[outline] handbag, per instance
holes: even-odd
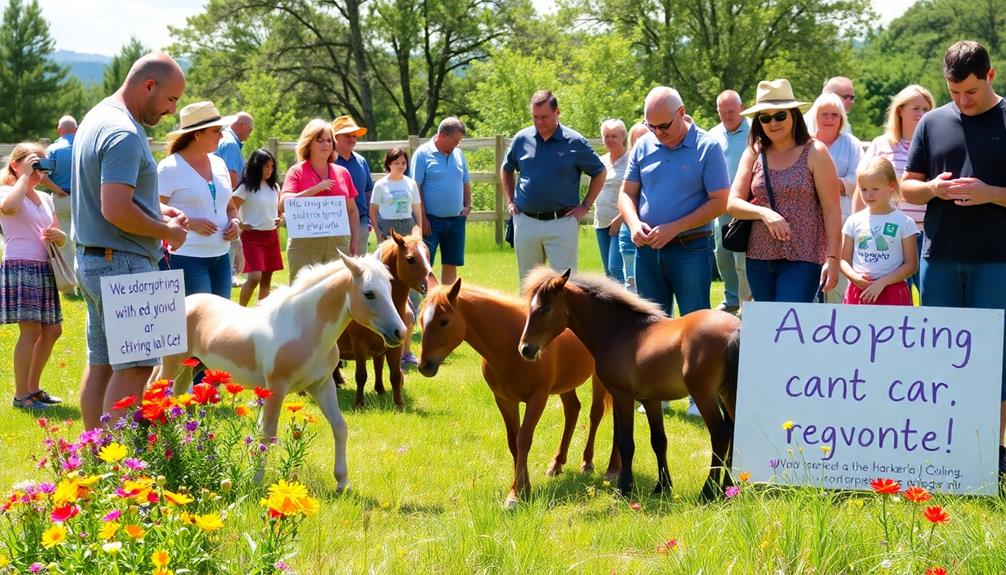
[[[73,267],[67,262],[59,248],[52,242],[45,242],[50,264],[55,278],[57,289],[62,293],[71,292],[77,288],[77,283],[74,272]]]
[[[752,226],[755,220],[749,219],[741,219],[733,218],[721,231],[721,242],[723,247],[729,251],[736,252],[746,252],[748,245]],[[766,155],[763,149],[762,154],[763,173],[771,209],[776,210],[773,191],[770,181]]]

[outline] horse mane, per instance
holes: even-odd
[[[461,295],[473,295],[479,298],[496,300],[506,305],[513,307],[522,311],[526,310],[526,301],[518,297],[495,290],[463,283],[461,291]],[[423,309],[427,305],[448,305],[448,295],[452,286],[449,284],[442,284],[430,289],[423,302]]]
[[[269,306],[274,307],[293,296],[307,291],[338,272],[347,268],[340,257],[329,262],[312,264],[301,269],[292,285],[288,286],[280,286],[272,290],[270,296],[260,301],[255,307]],[[390,277],[390,273],[380,261],[375,258],[357,257],[353,260],[364,269],[364,274],[382,272]]]
[[[666,318],[666,314],[659,305],[626,290],[623,285],[609,278],[593,274],[572,275],[568,282],[586,292],[593,297],[603,302],[611,303],[656,320]],[[546,265],[535,267],[527,276],[523,282],[522,293],[529,295],[543,288],[547,288],[562,276]]]

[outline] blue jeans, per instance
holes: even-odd
[[[734,253],[722,247],[721,229],[731,221],[732,217],[726,213],[717,219],[714,235],[715,243],[715,255],[718,272],[724,283],[724,294],[725,304],[732,307],[740,305],[739,296],[739,279],[737,271],[737,263]]]
[[[813,302],[820,283],[821,265],[809,262],[784,260],[767,260],[753,259],[748,257],[746,271],[752,297],[755,301],[778,302]]]
[[[635,260],[637,248],[631,239],[631,232],[626,224],[623,223],[620,228],[618,238],[618,244],[623,264],[623,274],[625,281],[626,288],[635,293]]]
[[[427,215],[431,231],[430,235],[423,237],[430,253],[430,264],[435,264],[438,247],[442,252],[442,263],[448,265],[463,266],[466,236],[466,216],[443,217]]]
[[[623,263],[619,245],[619,240],[618,236],[611,236],[607,227],[595,228],[603,268],[606,276],[620,283],[624,283]]]
[[[691,240],[683,244],[675,240],[659,250],[648,247],[637,247],[636,258],[636,283],[638,295],[661,305],[668,316],[673,316],[673,306],[676,299],[680,314],[684,315],[693,311],[710,308],[711,271],[709,264],[710,251],[708,236]]]
[[[194,257],[171,254],[168,264],[168,269],[179,269],[183,271],[186,296],[198,293],[210,293],[227,299],[231,298],[232,283],[230,254],[226,254],[219,256],[206,258],[202,257]]]
[[[911,287],[914,286],[920,295],[920,301],[922,288],[921,283],[922,255],[922,249],[924,241],[924,233],[921,229],[916,236],[917,242],[917,250],[919,265],[917,272],[908,278],[909,290],[911,294]]]
[[[1006,310],[1006,263],[969,263],[949,261],[934,261],[924,258],[921,263],[921,302],[923,306],[970,308],[982,308]],[[1002,401],[1006,401],[1006,369],[1004,369],[1001,396]],[[1006,340],[1004,340],[1004,363],[1006,363]]]

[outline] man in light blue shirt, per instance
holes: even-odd
[[[676,90],[663,86],[652,89],[644,101],[645,123],[651,133],[642,137],[631,152],[624,182],[619,197],[619,210],[632,233],[632,240],[637,245],[636,276],[638,294],[661,305],[668,316],[672,315],[675,299],[680,315],[710,307],[709,296],[711,280],[709,237],[713,229],[712,220],[725,212],[730,183],[725,160],[719,143],[686,118],[684,105]]]
[[[442,251],[441,284],[451,285],[457,277],[457,268],[464,265],[466,219],[471,210],[471,194],[470,177],[466,159],[459,146],[466,133],[465,125],[457,117],[446,117],[439,125],[437,134],[430,140],[416,149],[412,161],[412,175],[419,187],[424,212],[423,225],[423,235],[430,252],[431,264],[435,263],[438,247]]]
[[[717,139],[723,150],[731,183],[736,173],[742,153],[747,147],[750,128],[749,120],[739,115],[743,107],[741,98],[738,93],[732,90],[725,90],[717,98],[717,110],[721,122],[709,131],[709,135]],[[745,301],[751,296],[747,283],[745,265],[745,254],[732,252],[723,248],[721,230],[732,218],[725,213],[717,219],[714,232],[715,244],[715,255],[719,273],[724,283],[724,301],[716,308],[732,313],[739,312],[741,302]]]
[[[215,154],[224,160],[229,173],[232,190],[236,190],[242,178],[244,163],[242,150],[244,142],[248,139],[254,128],[254,121],[251,115],[242,111],[235,115],[235,119],[231,126],[222,130],[222,136]],[[232,265],[232,272],[234,276],[240,274],[244,267],[244,257],[240,237],[231,242],[230,254]],[[236,277],[233,282],[236,287],[243,283]]]
[[[42,186],[48,188],[51,192],[56,215],[59,221],[60,229],[70,232],[72,220],[70,203],[73,143],[77,126],[76,120],[70,115],[61,117],[57,126],[58,139],[47,147],[47,156],[55,161],[55,168],[51,174],[42,178]],[[75,244],[69,236],[63,247],[59,248],[63,255],[64,260],[73,265],[75,257]],[[69,296],[73,292],[67,292]]]

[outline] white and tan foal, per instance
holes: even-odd
[[[311,394],[331,426],[335,444],[334,474],[340,491],[348,486],[346,457],[347,425],[341,413],[332,373],[339,360],[337,339],[352,319],[379,334],[390,348],[399,345],[405,335],[405,327],[392,301],[391,275],[381,261],[372,256],[353,258],[340,254],[340,259],[302,269],[292,286],[276,290],[254,307],[248,308],[211,294],[195,294],[185,297],[189,351],[185,354],[165,357],[157,377],[175,379],[175,392],[184,392],[191,381],[190,370],[181,364],[186,357],[196,357],[209,369],[229,371],[235,382],[269,389],[273,394],[266,400],[259,423],[264,438],[274,439],[285,395],[305,391]]]

